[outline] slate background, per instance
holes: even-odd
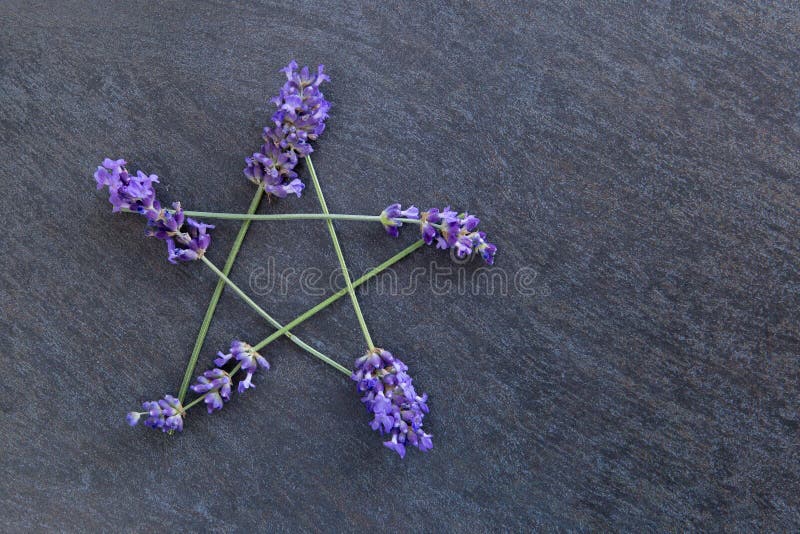
[[[798,530],[798,429],[800,139],[798,90],[800,10],[795,2],[360,3],[356,2],[43,2],[8,0],[0,4],[0,208],[3,214],[0,340],[4,373],[0,395],[0,515],[3,530],[349,531],[395,527],[411,531],[478,530]],[[266,353],[274,368],[258,377],[256,390],[216,415],[190,414],[184,434],[171,437],[124,425],[123,414],[143,401],[176,390],[215,279],[202,265],[169,266],[161,243],[144,239],[136,216],[113,216],[90,175],[107,154],[160,176],[159,196],[198,210],[244,211],[254,191],[241,174],[242,158],[255,150],[285,63],[324,63],[333,81],[324,91],[335,107],[314,159],[333,212],[377,213],[391,200],[426,206],[449,204],[475,212],[500,250],[496,266],[511,277],[522,271],[527,295],[511,287],[508,295],[433,294],[429,269],[413,296],[362,295],[363,308],[376,340],[408,361],[417,385],[431,395],[430,427],[437,447],[427,456],[411,450],[404,462],[384,449],[348,381],[281,339]],[[271,256],[277,269],[337,266],[322,222],[255,224],[232,277],[243,286]],[[363,349],[351,305],[344,299],[296,332],[342,362],[351,362]],[[394,243],[377,226],[338,223],[351,269],[361,272],[413,241],[411,234]],[[200,361],[239,336],[256,341],[271,332],[245,305],[225,293]],[[285,322],[318,301],[292,285],[287,294],[258,295],[257,300]],[[425,249],[396,269],[404,281],[415,268],[452,265],[442,252]],[[304,197],[262,205],[261,213],[317,211],[311,190]],[[222,265],[238,225],[220,222],[209,258]]]

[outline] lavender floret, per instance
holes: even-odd
[[[241,369],[247,373],[246,378],[238,383],[237,391],[242,394],[245,390],[255,386],[252,382],[252,377],[259,367],[268,370],[270,366],[266,359],[253,349],[248,343],[236,340],[231,343],[230,353],[224,354],[218,351],[218,356],[215,360],[216,365],[223,366],[233,359],[241,363]]]
[[[246,158],[247,166],[244,171],[245,175],[255,183],[263,183],[267,185],[279,185],[288,180],[292,180],[298,176],[293,170],[297,163],[297,154],[293,151],[282,151],[275,143],[270,141],[263,144],[260,151],[253,154],[252,157]]]
[[[390,236],[395,237],[399,237],[399,228],[403,225],[402,221],[397,220],[398,218],[415,219],[419,219],[419,210],[413,205],[402,211],[400,203],[394,203],[386,207],[381,214],[381,221],[385,229]]]
[[[209,414],[217,410],[222,409],[224,402],[230,400],[231,388],[232,381],[230,375],[222,369],[214,368],[203,373],[190,388],[196,393],[201,394],[206,394],[204,400]]]
[[[186,223],[177,234],[166,239],[168,248],[168,260],[174,264],[181,262],[193,261],[203,256],[210,245],[211,241],[211,235],[207,233],[207,229],[214,229],[213,225],[203,223],[189,217],[186,217]]]

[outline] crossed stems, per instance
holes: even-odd
[[[278,329],[252,348],[257,351],[262,349],[278,338],[285,335],[295,343],[315,356],[350,377],[351,371],[308,345],[292,334],[290,330],[329,306],[349,292],[349,288],[341,289],[294,319],[285,325],[281,325],[254,302],[220,270],[203,255],[202,259],[206,265],[214,271],[223,283],[228,285],[249,305],[260,315]],[[353,290],[412,253],[424,245],[424,240],[419,240],[371,270],[361,277],[351,282],[351,286]],[[210,393],[206,393],[195,399],[185,406],[184,410],[191,408],[203,400]],[[233,376],[242,367],[240,362],[228,373]]]
[[[341,220],[375,222],[383,222],[380,216],[346,214],[317,213],[309,214],[255,214],[265,190],[259,186],[247,212],[242,214],[183,210],[186,216],[210,219],[241,220],[243,221],[229,254],[222,269],[222,273],[211,297],[187,365],[178,396],[179,400],[183,402],[194,374],[198,359],[216,307],[220,298],[224,286],[231,281],[225,279],[230,272],[252,221],[287,220]],[[405,218],[394,218],[394,220],[404,223],[423,224],[421,220]],[[309,165],[313,178],[317,177],[309,158]],[[341,296],[351,291],[349,287],[342,291]],[[432,226],[439,228],[440,224],[432,224]],[[363,316],[358,320],[363,324]],[[371,349],[372,343],[370,339],[368,343]],[[340,255],[340,264],[344,261]],[[353,287],[359,285],[354,282]],[[352,293],[350,298],[355,298]]]
[[[260,307],[234,283],[208,259],[203,255],[201,259],[220,279],[223,283],[228,285],[240,298],[276,329],[281,329],[283,326],[264,310]],[[304,342],[288,331],[285,334],[290,340],[303,349],[347,375],[351,375],[349,370]]]

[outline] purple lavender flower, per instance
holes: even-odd
[[[173,202],[171,211],[164,209],[147,211],[145,214],[147,218],[147,227],[144,234],[149,237],[154,237],[162,240],[166,240],[181,233],[181,229],[185,221],[185,217],[180,202]]]
[[[448,207],[441,211],[437,208],[433,208],[421,213],[413,205],[405,211],[401,211],[400,204],[391,204],[381,214],[381,221],[388,234],[397,238],[402,223],[398,218],[416,219],[420,221],[420,227],[421,237],[427,245],[435,244],[436,248],[443,249],[454,249],[457,256],[462,258],[479,253],[487,264],[492,265],[498,247],[486,241],[486,233],[476,230],[481,219],[468,213],[459,214]]]
[[[205,224],[187,216],[186,220],[187,224],[182,227],[183,231],[178,233],[173,237],[166,238],[168,249],[168,260],[173,263],[193,261],[203,256],[211,242],[211,235],[207,233],[207,229],[213,229],[214,225]]]
[[[205,394],[204,403],[206,404],[208,413],[222,409],[224,402],[230,400],[231,388],[232,381],[230,375],[222,369],[214,368],[203,373],[190,388],[196,393],[201,394]]]
[[[436,208],[432,208],[421,215],[420,220],[422,221],[421,226],[421,234],[422,238],[427,245],[431,245],[438,234],[437,228],[435,225],[441,222],[439,215],[439,210]]]
[[[297,163],[297,156],[294,151],[283,151],[273,142],[268,142],[262,145],[260,152],[254,153],[252,157],[246,158],[247,166],[244,171],[246,176],[252,181],[257,184],[262,183],[269,185],[279,185],[288,180],[292,180],[298,176],[293,170]]]
[[[284,198],[290,194],[294,194],[298,197],[300,197],[306,185],[301,180],[297,178],[286,184],[270,185],[272,184],[264,184],[265,191],[270,194],[272,194],[279,198]]]
[[[226,354],[219,352],[215,362],[218,367],[206,371],[194,381],[189,389],[201,396],[209,414],[222,409],[231,397],[233,382],[232,374],[220,368],[234,359],[240,364],[240,369],[246,372],[246,377],[239,381],[237,389],[239,393],[256,386],[252,382],[253,375],[260,368],[269,369],[269,363],[247,343],[239,341],[232,341],[230,353]],[[135,427],[143,415],[147,415],[144,425],[164,431],[175,430],[181,431],[183,427],[184,408],[176,398],[166,395],[162,400],[143,402],[143,412],[130,412],[125,416],[128,424]],[[194,400],[189,407],[200,401]]]
[[[487,264],[492,265],[494,261],[494,257],[497,250],[497,247],[493,244],[489,243],[485,241],[485,232],[479,232],[479,241],[475,248],[482,256],[482,257]]]
[[[266,359],[253,349],[253,347],[243,341],[234,340],[231,345],[229,354],[224,354],[220,351],[215,361],[216,365],[223,366],[233,359],[241,363],[241,369],[245,371],[247,375],[245,379],[239,382],[237,389],[239,393],[243,393],[245,390],[255,386],[252,382],[252,377],[259,367],[269,370],[270,366]]]
[[[468,231],[472,232],[476,228],[480,221],[480,219],[472,215],[465,213],[461,218],[461,224],[462,228]]]
[[[316,140],[323,133],[330,105],[319,88],[322,83],[331,79],[324,73],[324,65],[319,65],[316,74],[311,74],[307,66],[299,70],[296,61],[291,61],[289,65],[281,70],[287,75],[287,80],[276,97],[270,99],[278,108],[271,118],[271,125],[264,128],[262,137],[264,141],[260,151],[244,159],[247,165],[243,172],[250,180],[263,186],[266,192],[281,198],[293,193],[300,197],[305,185],[298,179],[294,170],[299,158],[305,157],[313,151],[310,142]]]
[[[381,214],[381,221],[388,234],[393,237],[398,237],[399,233],[399,227],[403,225],[402,221],[397,220],[398,218],[415,219],[419,219],[419,210],[413,205],[402,211],[400,203],[394,203],[385,208]]]
[[[154,183],[158,183],[158,177],[154,175],[147,175],[140,170],[135,177],[130,175],[125,167],[125,159],[113,160],[106,158],[94,174],[98,190],[106,186],[109,190],[109,200],[113,206],[112,211],[117,212],[124,208],[143,213],[147,210],[159,209],[155,196]]]
[[[147,223],[145,235],[166,241],[168,249],[168,260],[173,263],[192,261],[202,257],[211,242],[211,236],[207,231],[215,227],[184,216],[180,202],[173,203],[172,210],[162,209],[156,196],[153,184],[159,182],[156,175],[147,175],[139,170],[136,177],[130,176],[122,159],[116,160],[106,158],[94,174],[98,189],[108,186],[110,194],[109,199],[115,212],[125,209],[135,211],[146,217]]]
[[[127,423],[131,426],[135,426],[139,421],[142,414],[141,412],[129,412],[126,416]]]
[[[418,396],[414,389],[411,378],[407,373],[408,368],[402,361],[385,350],[376,348],[357,360],[352,378],[357,384],[357,390],[362,396],[361,400],[374,417],[370,425],[372,429],[378,431],[381,435],[388,434],[389,438],[384,445],[398,453],[403,459],[407,446],[414,445],[424,452],[433,448],[432,435],[425,433],[422,427],[424,415],[429,411],[426,403],[428,394]]]
[[[436,239],[436,248],[445,249],[453,247],[457,242],[461,224],[456,212],[447,207],[442,211],[438,213],[439,225],[439,234]]]
[[[139,421],[142,415],[148,415],[144,423],[148,428],[159,429],[165,432],[173,430],[182,431],[183,427],[183,418],[185,412],[179,400],[169,395],[165,395],[165,397],[157,401],[147,401],[142,404],[144,412],[131,412],[127,414],[126,419],[131,426],[135,426]]]

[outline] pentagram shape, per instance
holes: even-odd
[[[228,277],[252,220],[244,220],[240,228],[225,264],[221,271],[208,261],[202,258],[216,273],[219,279],[200,327],[179,393],[179,401],[183,402],[194,373],[194,370],[205,340],[205,336],[210,326],[217,303],[225,286],[229,286],[239,293],[240,298],[252,303],[249,297],[239,290]],[[369,349],[375,348],[363,317],[354,288],[366,281],[371,275],[366,275],[354,283],[351,278],[331,219],[325,219],[347,288],[335,293],[321,304],[340,298],[343,291],[350,295],[354,309]],[[264,313],[262,316],[279,330],[267,339],[285,335],[302,348],[343,372],[349,375],[350,370],[331,360],[291,334],[287,326],[282,325]],[[306,160],[321,208],[325,216],[329,214],[322,190],[310,157]],[[265,191],[259,183],[258,189],[248,209],[247,215],[255,214]],[[258,308],[253,302],[252,307]]]

